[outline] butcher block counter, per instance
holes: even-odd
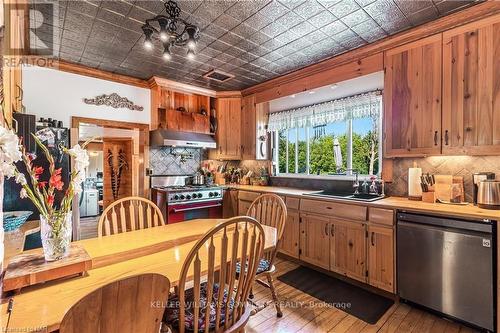
[[[480,208],[471,204],[465,205],[459,205],[436,203],[428,203],[420,201],[416,201],[410,200],[404,197],[389,197],[379,200],[371,202],[358,201],[338,198],[329,198],[312,196],[308,195],[319,190],[311,190],[282,187],[266,186],[238,185],[227,185],[228,188],[237,190],[264,193],[273,193],[278,195],[304,198],[322,201],[331,201],[372,207],[404,210],[465,218],[500,220],[500,210],[489,210]]]

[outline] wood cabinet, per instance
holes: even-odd
[[[222,160],[240,160],[242,156],[241,151],[241,97],[230,97],[228,98],[216,98],[216,116],[218,124],[216,134],[217,148],[210,151],[210,158]]]
[[[358,222],[332,219],[329,227],[330,231],[330,270],[360,281],[366,282],[366,225]]]
[[[279,250],[283,253],[294,258],[299,259],[299,243],[300,227],[300,223],[299,212],[292,210],[288,210],[287,216],[287,220],[285,226],[282,237]]]
[[[242,159],[247,160],[251,160],[256,159],[256,110],[255,95],[250,95],[242,98],[241,126],[241,137],[242,155]]]
[[[237,213],[241,216],[246,215],[249,208],[252,203],[261,193],[257,192],[247,191],[238,191],[238,209]]]
[[[490,155],[500,155],[500,14],[487,19],[456,28],[443,33],[443,154]]]
[[[301,215],[300,226],[300,260],[328,270],[330,267],[330,259],[328,254],[330,253],[330,222],[329,218],[312,215]]]
[[[441,150],[441,85],[442,53],[441,35],[435,35],[385,52],[384,112],[385,118],[385,130],[384,137],[385,157],[430,155],[431,154],[440,154]]]
[[[368,283],[372,286],[391,292],[395,292],[394,275],[394,230],[389,227],[370,225],[368,227]]]

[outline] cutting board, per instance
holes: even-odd
[[[6,270],[3,282],[3,291],[17,290],[29,286],[54,280],[82,274],[92,268],[92,261],[86,250],[79,245],[72,243],[67,256],[57,261],[47,262],[45,260],[42,249],[31,250],[12,257]]]
[[[435,175],[435,184],[434,186],[435,190],[436,198],[445,201],[450,201],[452,194],[452,184],[458,184],[461,189],[461,202],[465,201],[464,185],[464,181],[463,176],[441,175]]]

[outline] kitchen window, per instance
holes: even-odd
[[[275,176],[335,176],[351,175],[356,171],[361,175],[379,175],[381,170],[381,130],[382,100],[380,91],[367,93],[296,109],[278,112],[270,115],[268,128],[274,137],[274,153],[273,162]]]

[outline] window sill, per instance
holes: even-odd
[[[304,174],[278,174],[280,175],[271,176],[271,178],[300,179],[323,180],[335,180],[354,181],[357,177],[354,175],[314,175],[308,174],[310,175]],[[365,181],[363,180],[369,181],[371,176],[367,175],[359,175],[358,178],[359,181]],[[381,178],[377,175],[377,179]]]

